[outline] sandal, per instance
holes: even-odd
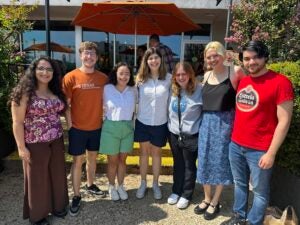
[[[215,218],[216,218],[220,211],[221,206],[220,206],[219,202],[218,204],[214,206],[215,205],[210,204],[209,206],[213,208],[215,210],[211,213],[210,213],[207,211],[205,211],[204,215],[204,219],[207,220],[211,220]]]
[[[210,205],[210,203],[209,203],[204,200],[199,204],[203,203],[206,205],[204,206],[206,207],[202,208],[198,205],[194,208],[194,213],[198,215],[203,214],[207,209]]]

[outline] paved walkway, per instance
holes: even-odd
[[[225,188],[221,203],[223,207],[219,216],[214,221],[207,221],[203,219],[203,216],[195,215],[192,209],[203,199],[203,192],[201,186],[197,185],[192,203],[186,210],[178,210],[175,206],[171,206],[166,203],[167,198],[171,190],[172,180],[172,176],[161,176],[160,181],[162,186],[163,196],[162,200],[156,201],[153,199],[152,192],[150,188],[145,198],[141,200],[135,199],[135,194],[139,181],[139,177],[133,173],[126,176],[125,185],[129,194],[129,200],[125,201],[113,202],[106,198],[101,198],[89,195],[82,190],[83,202],[82,209],[77,217],[72,217],[68,215],[63,219],[49,217],[51,224],[56,225],[116,225],[164,224],[167,225],[193,225],[197,224],[210,225],[218,225],[223,221],[229,218],[232,204],[232,187]],[[5,170],[0,175],[0,225],[18,225],[29,224],[28,220],[22,220],[23,177],[21,165],[21,161],[7,161]],[[103,175],[97,174],[97,179],[96,184],[107,191],[107,178]],[[70,187],[69,190],[70,196],[72,196],[72,191]],[[149,180],[148,184],[151,184],[151,180]],[[71,188],[70,180],[69,185]]]

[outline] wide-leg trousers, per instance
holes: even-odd
[[[64,146],[63,137],[52,141],[43,143],[25,144],[30,153],[30,163],[23,161],[24,183],[24,195],[23,218],[25,219],[29,218],[30,222],[35,222],[47,217],[49,213],[58,212],[62,212],[69,203],[68,194],[66,172],[64,153]]]

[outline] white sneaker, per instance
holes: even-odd
[[[183,209],[187,208],[189,204],[189,200],[185,198],[181,197],[180,197],[179,201],[177,203],[177,208],[182,209]]]
[[[121,199],[122,200],[127,200],[128,199],[128,195],[123,185],[124,184],[120,185],[119,185],[117,189],[117,191],[119,195],[119,196]]]
[[[114,185],[109,185],[108,192],[109,190],[109,195],[110,199],[114,201],[118,201],[120,198],[120,197],[117,190],[116,189]]]
[[[162,195],[161,190],[158,184],[157,183],[153,183],[153,188],[152,186],[153,191],[154,199],[158,200],[162,199]]]
[[[172,193],[168,198],[167,202],[169,203],[167,204],[173,205],[177,203],[180,197],[180,196],[174,193]]]
[[[139,199],[145,198],[144,197],[147,189],[147,185],[145,180],[142,180],[140,186],[137,191],[136,193],[136,197]]]

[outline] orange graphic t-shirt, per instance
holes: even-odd
[[[103,93],[104,85],[108,82],[108,77],[104,73],[95,70],[93,73],[88,74],[83,72],[79,69],[76,69],[66,74],[63,80],[63,88],[66,95],[70,100],[71,104],[71,110],[72,126],[78,129],[88,131],[95,130],[101,128],[102,124],[103,112]]]

